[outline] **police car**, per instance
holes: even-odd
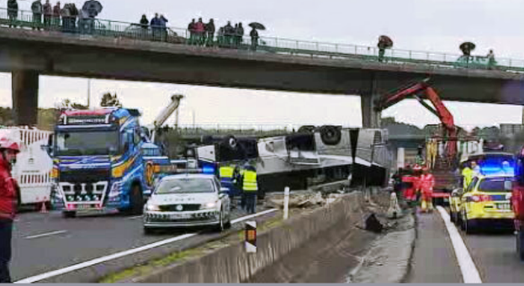
[[[468,234],[483,226],[490,224],[498,226],[513,227],[514,212],[511,208],[510,202],[512,194],[512,187],[515,180],[514,176],[510,175],[479,175],[473,179],[469,186],[464,192],[461,197],[458,215],[458,222],[463,230]]]
[[[213,172],[200,172],[196,173],[179,174],[166,176],[157,182],[152,195],[144,207],[143,223],[144,231],[147,234],[159,228],[198,227],[207,227],[212,226],[218,231],[222,231],[231,226],[231,203],[228,194],[229,189],[221,187],[220,182]]]

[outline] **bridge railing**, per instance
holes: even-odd
[[[174,44],[197,45],[206,47],[251,50],[261,53],[288,54],[287,55],[350,60],[369,61],[377,62],[381,60],[384,64],[414,64],[448,68],[473,69],[489,69],[520,73],[524,72],[524,60],[519,60],[504,58],[497,58],[496,62],[490,63],[487,57],[481,56],[474,56],[466,57],[462,55],[445,53],[392,49],[386,50],[384,58],[380,60],[378,47],[308,41],[271,37],[260,37],[255,50],[250,37],[244,35],[239,42],[234,40],[234,37],[221,36],[216,33],[212,39],[199,40],[192,37],[187,29],[167,27],[165,31],[158,27],[147,26],[143,27],[136,23],[99,19],[93,21],[89,19],[83,20],[63,18],[52,20],[50,26],[44,27],[43,18],[41,22],[34,21],[32,12],[20,10],[16,13],[16,17],[10,17],[7,8],[0,8],[0,25],[4,26],[15,25],[19,27],[28,29],[39,28],[49,31],[97,36],[115,37],[141,41],[160,41]],[[247,34],[250,28],[245,28]]]

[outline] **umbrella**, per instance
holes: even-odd
[[[379,41],[378,46],[380,48],[385,48],[385,49],[393,47],[393,42],[390,37],[383,35],[379,37]]]
[[[265,26],[264,25],[257,22],[252,22],[254,23],[250,23],[249,26],[255,29],[262,30],[266,30]]]
[[[465,55],[470,55],[471,51],[473,51],[475,48],[476,47],[474,43],[470,42],[465,42],[460,45],[460,49],[464,54]]]
[[[90,18],[91,17],[95,17],[102,11],[103,7],[99,1],[93,0],[89,0],[85,2],[82,8],[83,11],[87,11]]]

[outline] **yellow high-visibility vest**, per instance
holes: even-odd
[[[248,170],[245,170],[243,176],[244,176],[243,183],[243,190],[246,192],[254,192],[258,191],[257,180],[257,176],[256,172]]]
[[[224,166],[225,167],[220,167],[219,172],[220,170],[220,177],[223,178],[233,178],[234,170],[232,167]]]
[[[472,182],[474,173],[475,173],[471,168],[467,167],[462,171],[462,176],[464,177],[463,184],[463,188],[464,190],[467,189],[467,188],[471,182]]]

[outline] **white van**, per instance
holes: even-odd
[[[24,205],[34,205],[38,209],[45,203],[48,208],[50,205],[50,195],[52,183],[51,174],[53,166],[53,161],[42,147],[48,144],[48,140],[52,133],[47,131],[16,127],[4,127],[0,129],[0,137],[7,137],[16,142],[20,145],[21,151],[18,155],[16,163],[13,167],[12,173],[18,182],[20,187],[19,204]]]

